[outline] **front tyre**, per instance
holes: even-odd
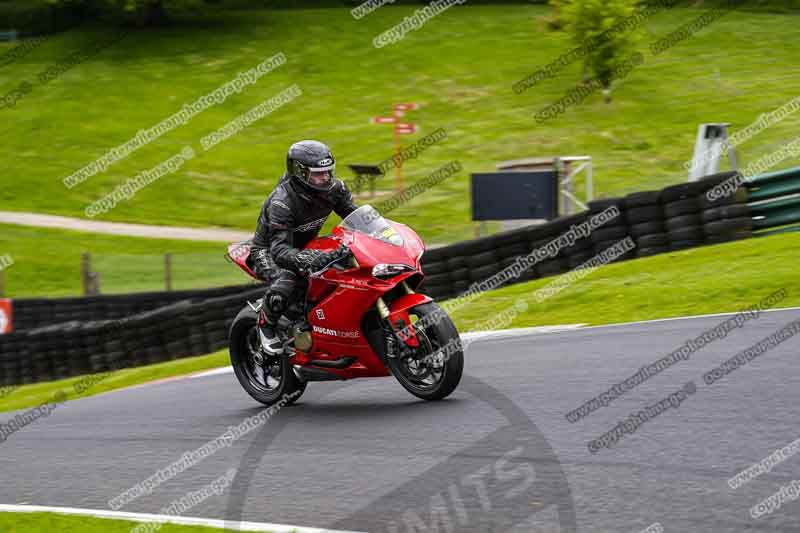
[[[389,369],[404,388],[417,397],[430,401],[443,399],[452,393],[459,383],[463,372],[463,353],[458,332],[450,317],[433,301],[413,307],[409,311],[412,321],[425,325],[415,329],[420,346],[411,353],[401,354],[391,352],[387,358]]]
[[[229,347],[231,363],[238,380],[247,393],[257,401],[269,406],[275,404],[285,396],[287,405],[296,401],[305,390],[306,383],[298,380],[287,356],[269,356],[263,352],[258,332],[257,315],[249,306],[241,310],[231,325],[229,337]]]

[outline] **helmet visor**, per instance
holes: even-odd
[[[335,164],[324,167],[313,167],[309,168],[306,176],[306,180],[308,184],[317,189],[326,190],[332,185],[334,177]]]

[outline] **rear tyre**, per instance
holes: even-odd
[[[301,396],[307,384],[298,380],[287,356],[267,356],[261,349],[261,342],[258,334],[257,315],[249,306],[240,311],[230,327],[229,346],[231,361],[236,376],[244,390],[255,400],[268,406],[273,405],[285,397],[286,405],[293,403]]]
[[[450,318],[436,303],[430,302],[416,306],[409,310],[409,314],[418,322],[432,315],[437,314],[424,322],[431,322],[415,332],[421,344],[414,353],[406,355],[391,354],[387,359],[387,364],[391,372],[404,388],[417,397],[430,401],[440,400],[451,394],[459,384],[463,371],[463,355],[458,332]]]

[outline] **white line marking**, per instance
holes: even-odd
[[[500,330],[474,331],[466,332],[460,335],[461,339],[466,342],[475,342],[479,340],[496,338],[501,337],[510,337],[534,335],[538,335],[572,330],[581,328],[586,324],[569,324],[565,325],[543,326]]]
[[[25,513],[44,512],[68,515],[91,516],[97,518],[114,519],[138,522],[146,522],[167,523],[180,525],[199,526],[239,531],[250,531],[280,533],[360,533],[352,531],[343,531],[278,524],[247,522],[236,522],[214,519],[175,516],[87,509],[25,505],[10,505],[0,504],[0,512],[20,512]]]
[[[189,379],[201,378],[227,374],[234,372],[232,366],[227,366],[196,373],[188,376]]]
[[[731,312],[701,315],[677,317],[658,319],[638,321],[591,326],[587,326],[581,329],[592,329],[610,327],[647,324],[672,321],[697,319],[729,316],[733,316],[739,313],[740,311]],[[785,308],[768,309],[761,311],[763,313],[789,311],[800,311],[800,307],[791,307]]]

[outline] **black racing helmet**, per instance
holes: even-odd
[[[327,192],[333,187],[335,176],[335,160],[328,146],[320,142],[312,140],[303,140],[292,145],[287,154],[287,173],[303,185],[317,192]]]

